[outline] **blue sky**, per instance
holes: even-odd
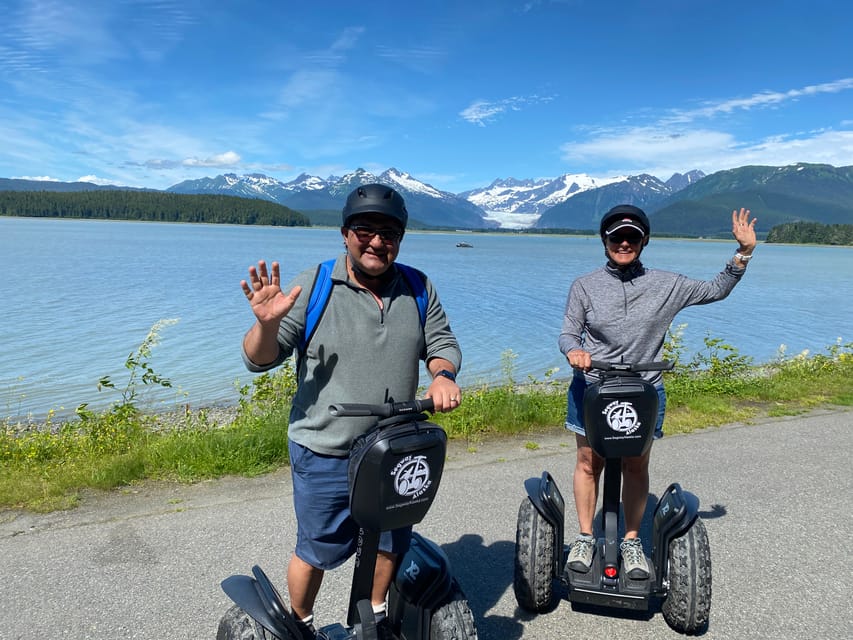
[[[603,177],[647,172],[666,180],[674,173],[698,168],[707,173],[749,164],[780,165],[809,162],[853,165],[853,4],[834,1],[641,1],[572,0],[409,2],[312,2],[223,0],[5,0],[0,43],[0,176],[88,181],[163,189],[184,180],[227,173],[262,173],[287,182],[303,172],[326,178],[362,167],[377,173],[392,167],[452,193],[487,185],[497,178],[542,178],[577,172]]]

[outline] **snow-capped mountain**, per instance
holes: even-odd
[[[346,195],[359,185],[376,182],[392,185],[403,194],[412,219],[428,226],[450,228],[498,228],[520,229],[543,226],[578,229],[594,228],[597,216],[615,204],[629,202],[648,208],[704,177],[701,171],[674,174],[666,183],[651,175],[598,178],[583,174],[567,174],[551,179],[497,179],[487,187],[455,194],[439,190],[396,168],[391,168],[378,175],[359,169],[346,175],[323,178],[303,174],[288,183],[260,174],[229,174],[178,183],[167,190],[178,193],[214,193],[267,199],[299,211],[340,211]]]
[[[265,199],[277,202],[291,194],[306,191],[318,191],[328,187],[328,182],[320,178],[302,174],[295,179],[286,183],[262,174],[248,174],[240,176],[233,173],[229,173],[210,178],[205,178],[184,181],[168,188],[167,191],[178,193],[190,194],[205,193],[209,194],[218,193],[226,195]]]
[[[582,230],[591,228],[596,229],[601,215],[615,205],[623,203],[631,203],[651,213],[657,203],[661,202],[674,193],[673,189],[656,177],[646,174],[641,174],[636,176],[626,176],[598,188],[577,192],[562,202],[544,211],[534,225],[539,228],[558,228]]]
[[[576,201],[582,209],[586,208],[587,221],[580,220],[580,215],[570,215],[572,223],[563,225],[567,228],[589,228],[596,214],[601,214],[602,196],[610,195],[614,205],[623,202],[632,202],[641,206],[652,204],[691,184],[704,176],[703,172],[694,170],[684,174],[676,173],[665,183],[652,176],[617,176],[609,178],[597,178],[584,174],[566,174],[553,179],[519,180],[512,178],[496,180],[487,187],[458,194],[479,206],[485,211],[485,219],[497,221],[502,228],[527,228],[540,225],[540,218],[557,225],[565,216],[559,214],[570,200],[583,194],[596,193],[593,204],[586,198]],[[586,226],[574,226],[581,223]]]
[[[411,218],[429,226],[459,228],[483,228],[498,227],[497,223],[486,219],[479,207],[460,196],[439,190],[414,178],[410,174],[391,168],[378,175],[359,169],[341,177],[331,176],[325,179],[304,174],[289,182],[282,182],[261,174],[251,174],[240,176],[229,174],[183,182],[170,187],[168,191],[179,193],[215,193],[267,199],[300,211],[318,211],[341,210],[346,197],[356,186],[377,182],[394,186],[404,196]]]
[[[696,170],[692,170],[685,174],[675,173],[666,183],[673,193],[677,192],[691,185],[705,177],[705,175],[702,171]]]
[[[555,179],[525,180],[518,180],[511,178],[496,180],[486,188],[472,190],[458,194],[479,206],[486,211],[496,211],[508,213],[539,214],[551,207],[561,203],[580,192],[601,187],[626,178],[616,177],[607,179],[595,178],[585,174],[566,174]]]

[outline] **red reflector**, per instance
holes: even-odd
[[[609,578],[613,578],[617,577],[617,572],[618,574],[616,567],[606,567],[604,570],[604,575]]]

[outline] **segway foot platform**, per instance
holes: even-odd
[[[650,574],[647,579],[637,580],[630,578],[625,571],[619,571],[618,577],[611,579],[604,576],[604,538],[597,540],[597,547],[590,569],[584,573],[578,572],[566,567],[563,573],[563,582],[568,588],[568,600],[573,603],[597,606],[627,609],[637,611],[648,611],[650,606],[652,586],[655,582],[654,568],[651,559],[646,556]]]

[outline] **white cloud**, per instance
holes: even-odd
[[[746,112],[822,94],[836,93],[853,89],[853,77],[833,82],[807,86],[782,92],[761,92],[748,97],[724,100],[691,110],[672,110],[652,123],[634,127],[602,127],[587,131],[587,137],[560,145],[563,160],[575,166],[599,166],[608,175],[648,173],[665,179],[674,173],[697,168],[707,173],[738,166],[757,164],[775,166],[804,162],[824,163],[840,166],[850,165],[853,154],[853,131],[817,128],[807,131],[766,132],[751,139],[744,138],[733,130],[728,130],[722,122],[694,128],[690,125],[700,119],[709,120],[738,111]],[[756,130],[747,126],[746,131]]]
[[[12,179],[24,180],[39,181],[60,181],[59,179],[48,176],[13,176]]]
[[[690,110],[675,110],[670,118],[666,118],[664,122],[681,123],[691,122],[699,118],[711,118],[719,114],[728,114],[740,110],[747,111],[752,109],[778,105],[782,103],[800,98],[829,93],[838,93],[842,91],[853,89],[853,78],[845,78],[833,82],[807,86],[782,92],[760,92],[746,98],[736,98],[708,104],[701,108]]]
[[[82,176],[76,179],[79,182],[86,182],[99,185],[111,185],[120,186],[120,183],[113,180],[100,178],[95,175],[85,175],[87,176]]]
[[[781,166],[801,162],[823,163],[838,166],[850,165],[853,154],[853,131],[825,131],[793,135],[776,135],[743,143],[727,132],[708,130],[685,131],[675,134],[661,128],[648,127],[610,133],[586,142],[568,143],[562,146],[563,159],[572,164],[591,164],[608,167],[606,175],[648,173],[665,180],[674,173],[698,168],[707,173],[738,166],[755,165]]]
[[[458,114],[465,120],[484,128],[487,123],[492,121],[499,115],[507,111],[519,111],[528,105],[552,101],[553,96],[545,96],[533,95],[531,96],[515,96],[491,102],[482,100],[477,100]]]
[[[467,121],[485,128],[486,121],[490,120],[495,116],[505,111],[505,106],[497,103],[490,103],[482,101],[477,101],[462,111],[458,114]]]
[[[232,167],[240,163],[241,159],[240,155],[232,151],[227,152],[202,159],[196,158],[188,158],[183,160],[182,165],[189,167]]]

